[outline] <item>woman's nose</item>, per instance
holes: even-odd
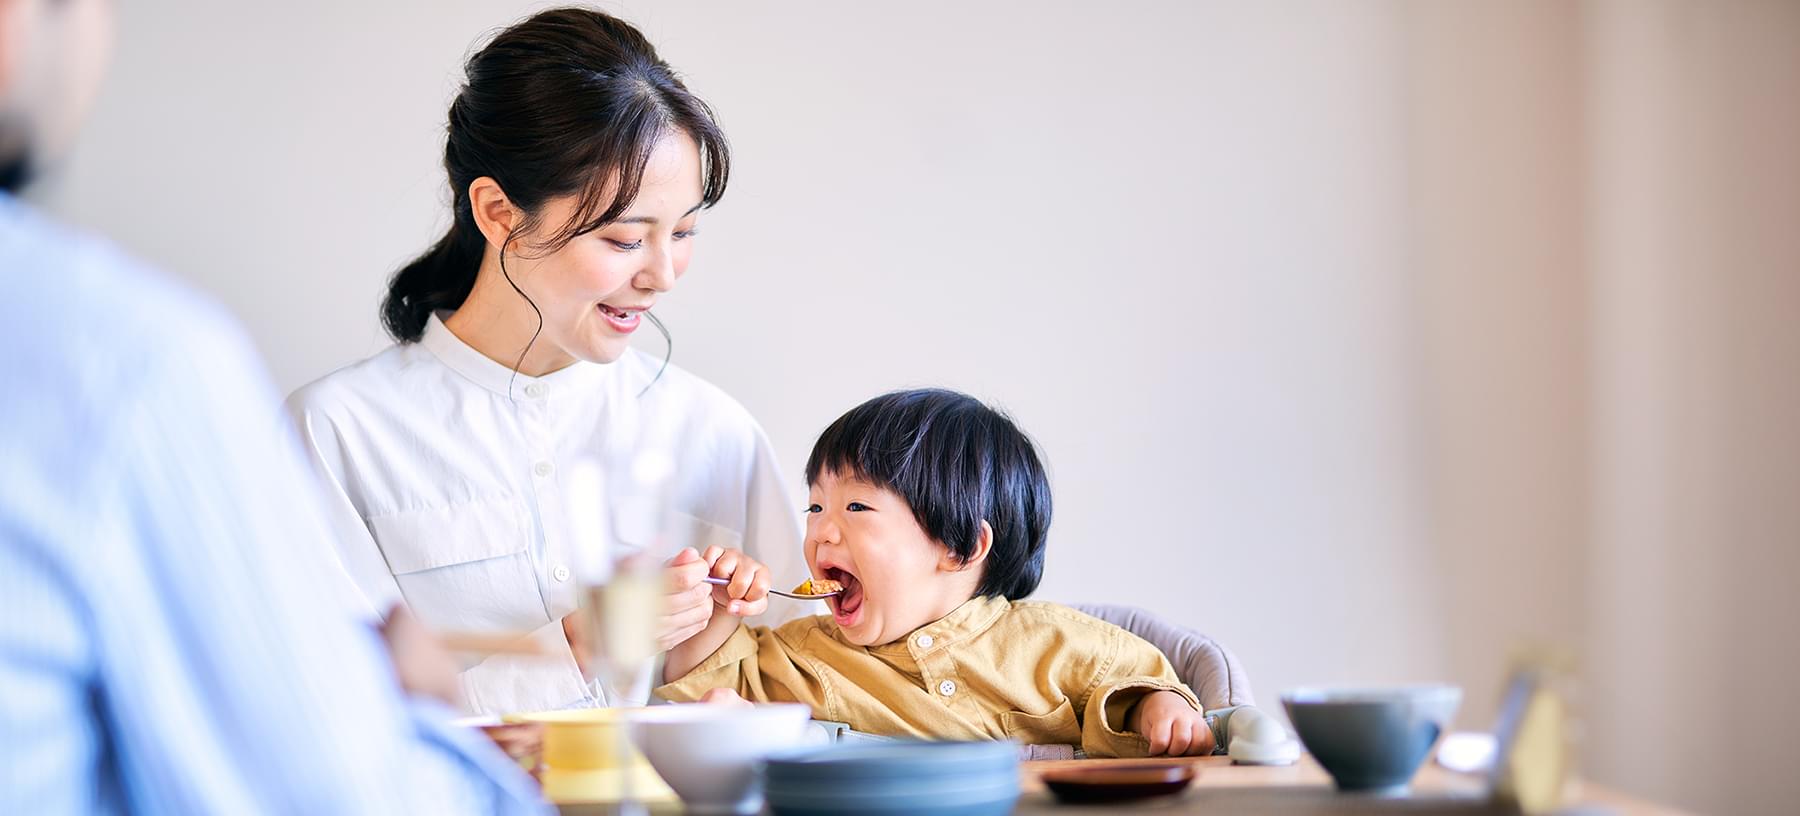
[[[635,282],[638,288],[662,293],[670,291],[674,286],[676,278],[673,253],[666,247],[647,253],[645,267],[639,272]]]

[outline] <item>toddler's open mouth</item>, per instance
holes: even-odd
[[[859,614],[863,603],[863,589],[859,579],[855,575],[836,567],[824,567],[822,577],[839,582],[844,588],[843,593],[825,600],[832,609],[835,620],[840,627],[847,627],[855,624],[860,618]]]

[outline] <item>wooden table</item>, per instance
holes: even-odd
[[[1482,778],[1454,773],[1428,762],[1415,778],[1408,798],[1380,798],[1336,793],[1326,772],[1306,756],[1293,766],[1235,766],[1225,757],[1169,759],[1035,761],[1022,763],[1023,793],[1014,811],[1017,816],[1066,816],[1124,811],[1175,814],[1410,814],[1515,814],[1489,799]],[[1195,782],[1179,795],[1113,804],[1080,806],[1058,804],[1039,779],[1041,772],[1068,767],[1093,767],[1106,763],[1198,764],[1201,772]],[[1670,814],[1678,812],[1636,801],[1594,785],[1585,785],[1579,790],[1578,804],[1569,814]],[[619,812],[614,805],[563,805],[559,811],[566,816],[594,816]],[[683,811],[677,805],[652,806],[651,814],[678,814]]]
[[[1165,813],[1246,814],[1276,813],[1319,814],[1386,814],[1403,813],[1510,814],[1517,812],[1489,800],[1484,778],[1455,773],[1428,762],[1414,779],[1409,798],[1383,798],[1336,793],[1329,777],[1308,755],[1292,766],[1241,766],[1231,764],[1229,757],[1215,757],[1172,759],[1036,761],[1024,763],[1023,794],[1014,812],[1018,815],[1096,813],[1110,809]],[[1141,801],[1127,805],[1070,806],[1057,803],[1037,776],[1046,771],[1071,767],[1093,767],[1101,763],[1162,764],[1194,763],[1200,766],[1199,776],[1181,795]],[[1638,802],[1591,784],[1580,788],[1576,813],[1665,814],[1676,812]]]

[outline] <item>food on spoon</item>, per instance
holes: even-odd
[[[798,586],[792,592],[796,594],[817,595],[823,595],[843,592],[845,587],[839,582],[827,579],[809,579]]]

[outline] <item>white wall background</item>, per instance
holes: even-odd
[[[1756,397],[1755,384],[1794,382],[1800,254],[1780,231],[1715,232],[1643,285],[1616,250],[1685,225],[1683,209],[1607,222],[1641,196],[1627,182],[1689,154],[1686,142],[1645,149],[1630,134],[1682,118],[1660,81],[1695,70],[1713,84],[1682,86],[1720,122],[1773,105],[1774,130],[1720,130],[1711,147],[1747,157],[1734,166],[1682,165],[1689,187],[1725,174],[1793,209],[1794,51],[1800,28],[1790,4],[1735,3],[1696,41],[1688,3],[1408,2],[853,3],[659,1],[606,4],[638,23],[720,114],[735,146],[735,174],[724,204],[705,216],[696,263],[661,311],[677,336],[676,361],[736,394],[767,427],[795,481],[814,434],[850,405],[886,389],[931,383],[961,388],[1009,408],[1038,439],[1051,465],[1058,507],[1042,598],[1138,603],[1218,636],[1245,658],[1264,703],[1291,684],[1453,680],[1469,688],[1464,723],[1485,725],[1512,646],[1549,641],[1591,656],[1589,764],[1606,781],[1707,809],[1773,812],[1800,793],[1789,780],[1674,773],[1648,760],[1670,706],[1712,703],[1727,675],[1741,692],[1772,689],[1756,665],[1795,666],[1792,635],[1765,631],[1775,648],[1721,647],[1716,668],[1672,676],[1663,631],[1639,620],[1668,582],[1638,580],[1646,557],[1660,576],[1707,555],[1672,545],[1644,552],[1616,523],[1671,492],[1714,483],[1634,481],[1640,450],[1729,471],[1755,443],[1696,434],[1679,450],[1652,409],[1688,385],[1724,394],[1711,420],[1767,428],[1752,476],[1775,505],[1800,491],[1792,413]],[[375,313],[385,277],[445,225],[441,129],[463,56],[480,35],[538,6],[473,0],[278,5],[172,0],[121,6],[120,52],[99,112],[48,202],[221,297],[250,325],[284,391],[384,346]],[[1713,319],[1758,306],[1761,356],[1740,357],[1724,339],[1655,388],[1614,375],[1687,347],[1629,321],[1644,296],[1689,301],[1723,279]],[[1792,621],[1800,521],[1747,501],[1713,503],[1687,520],[1695,534],[1753,526],[1758,544],[1717,558],[1714,588],[1754,569],[1766,615]],[[1671,648],[1732,639],[1748,616],[1690,617]],[[1775,755],[1800,706],[1784,701],[1745,732]],[[1789,157],[1770,180],[1754,173],[1763,154]]]

